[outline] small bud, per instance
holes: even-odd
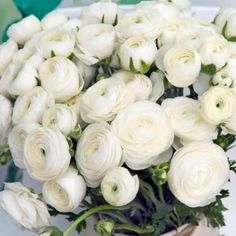
[[[97,224],[95,226],[95,231],[101,235],[104,236],[108,236],[112,235],[113,230],[115,225],[114,221],[113,221],[109,219],[104,219],[97,222]]]
[[[221,86],[230,87],[232,85],[233,81],[233,79],[228,70],[226,66],[225,68],[222,69],[215,74],[212,79],[211,84],[214,86]]]
[[[61,232],[58,228],[51,226],[49,227],[47,227],[43,229],[39,232],[39,236],[63,236],[63,232]]]
[[[169,163],[163,163],[158,165],[153,169],[152,174],[152,178],[156,185],[160,186],[161,185],[165,184],[167,182],[169,167],[170,169]]]

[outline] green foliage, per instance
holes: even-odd
[[[235,135],[229,134],[225,134],[227,135],[218,135],[217,139],[213,141],[215,142],[214,143],[218,145],[224,149],[226,151],[230,145],[234,143],[235,139]]]
[[[214,75],[216,72],[216,66],[214,64],[204,65],[202,63],[201,68],[201,72],[203,72],[209,75]]]
[[[10,150],[8,145],[7,144],[5,145],[0,145],[0,164],[3,165],[7,164],[12,158],[11,155]]]
[[[230,170],[234,172],[236,175],[236,160],[229,160]]]
[[[97,222],[94,227],[95,231],[101,235],[102,236],[108,236],[112,235],[113,230],[115,226],[115,222],[113,220],[106,218],[108,219],[103,219]]]
[[[156,166],[157,167],[152,168],[152,179],[155,184],[159,186],[160,185],[162,185],[166,183],[168,179],[167,177],[168,177],[167,175],[170,167],[169,163],[163,163]]]
[[[49,226],[51,227],[47,227],[42,230],[39,234],[40,235],[45,233],[49,233],[50,236],[63,236],[63,232],[61,231],[57,228],[53,226]]]

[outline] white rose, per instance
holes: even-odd
[[[141,37],[153,40],[157,39],[160,35],[163,29],[164,25],[164,19],[162,14],[158,11],[154,9],[148,8],[149,9],[143,8],[129,12],[125,13],[118,23],[117,28],[118,37],[123,41],[132,37]]]
[[[223,86],[230,87],[232,86],[234,81],[236,78],[232,72],[231,71],[231,67],[227,65],[221,69],[216,73],[214,75],[211,82],[215,86]]]
[[[114,28],[110,25],[104,24],[93,24],[82,27],[78,32],[76,37],[78,50],[74,52],[77,57],[82,60],[85,64],[90,65],[95,64],[98,62],[111,56],[114,49],[115,37],[115,32]]]
[[[201,59],[197,51],[194,49],[188,46],[182,45],[175,45],[168,50],[164,56],[163,64],[164,64],[166,75],[167,78],[170,83],[177,87],[186,87],[194,83],[194,82],[197,78],[200,72],[201,68]]]
[[[95,77],[96,73],[96,68],[97,70],[96,66],[90,66],[86,64],[80,60],[76,58],[74,59],[73,60],[73,61],[77,67],[81,74],[84,81],[84,88],[88,88],[91,82]]]
[[[86,193],[86,184],[82,176],[78,174],[78,170],[75,169],[71,167],[69,167],[69,169],[61,176],[54,180],[52,180],[48,181],[43,184],[43,188],[42,190],[43,196],[46,202],[54,207],[60,212],[68,212],[72,211],[78,207],[81,202],[84,198]]]
[[[186,146],[178,150],[174,155],[171,161],[170,170],[168,174],[168,181],[170,189],[177,199],[184,203],[186,205],[190,207],[203,207],[209,204],[215,200],[216,196],[221,190],[227,182],[229,177],[229,166],[226,153],[218,146],[212,143],[201,142],[199,143],[193,143]]]
[[[148,72],[151,66],[155,60],[157,53],[157,49],[156,45],[153,40],[149,40],[142,38],[134,37],[127,40],[120,46],[118,54],[120,62],[121,67],[126,70],[128,70],[134,72],[139,72],[144,74]]]
[[[63,102],[69,99],[74,96],[79,94],[82,89],[84,84],[83,79],[80,73],[74,63],[68,59],[64,57],[56,56],[45,61],[39,68],[39,78],[41,82],[41,86],[48,92],[53,95],[57,102]]]
[[[109,170],[114,167],[118,166],[122,164],[121,156],[122,150],[119,141],[116,137],[107,123],[95,123],[88,126],[83,132],[81,137],[78,142],[75,155],[77,166],[81,173],[84,177],[89,187],[96,187],[100,184],[102,179]]]
[[[14,183],[6,183],[4,191],[0,192],[0,205],[2,209],[6,212],[19,224],[26,229],[33,231],[37,231],[42,228],[49,225],[49,220],[50,216],[46,206],[42,201],[38,200],[39,196],[33,193],[28,189],[24,187],[21,183],[16,182]]]
[[[174,43],[175,38],[180,31],[185,27],[187,23],[186,24],[186,19],[180,18],[170,18],[166,20],[165,23],[163,31],[158,39],[158,45],[160,46],[168,44],[170,44]]]
[[[8,41],[0,45],[0,62],[1,60],[0,69],[0,76],[2,76],[4,72],[10,63],[15,53],[17,52],[18,48],[16,42],[13,40],[9,39]]]
[[[212,124],[217,125],[226,122],[235,113],[236,109],[236,96],[232,89],[227,87],[223,87],[215,86],[217,87],[212,87],[203,94],[200,98],[200,105],[201,103],[200,110],[203,118],[208,122]]]
[[[60,26],[66,22],[67,22],[68,18],[64,15],[58,12],[52,12],[48,13],[46,16],[45,15],[41,21],[43,31],[44,30],[46,30],[54,28]]]
[[[20,21],[11,25],[7,31],[7,35],[19,44],[23,44],[27,41],[35,34],[41,31],[41,24],[39,20],[33,15],[31,15],[29,16],[24,18]]]
[[[202,119],[200,112],[200,105],[198,101],[190,98],[184,97],[177,97],[173,99],[165,99],[162,104],[163,109],[165,110],[169,117],[176,136],[183,140],[188,142],[193,141],[202,141],[207,140],[209,141],[215,139],[217,136],[217,131],[216,126],[209,124]]]
[[[234,8],[221,8],[217,14],[215,18],[214,22],[218,27],[220,31],[221,33],[228,19],[232,14],[236,13],[236,9]]]
[[[39,87],[35,87],[29,92],[22,96],[19,96],[16,101],[14,106],[12,118],[14,124],[17,124],[23,122],[33,122],[40,123],[42,119],[43,114],[45,110],[46,109],[54,104],[54,100],[52,96],[47,93],[43,88]]]
[[[186,27],[179,31],[178,34],[176,34],[174,41],[177,44],[184,44],[191,47],[196,48],[194,49],[199,50],[202,44],[206,38],[207,37],[211,36],[212,34],[213,33],[208,30],[207,30],[197,27],[195,25],[191,27]]]
[[[92,123],[95,121],[112,121],[118,112],[133,102],[135,98],[133,94],[123,81],[110,78],[108,79],[101,80],[96,83],[87,89],[86,92],[82,95],[81,102],[81,116],[84,121],[88,123]]]
[[[147,76],[130,72],[124,71],[120,71],[112,75],[112,78],[115,80],[119,80],[123,81],[130,90],[135,96],[135,101],[143,100],[147,100],[150,95],[152,91],[152,82]]]
[[[7,137],[11,127],[11,121],[12,109],[12,105],[10,101],[4,96],[0,94],[0,130],[0,144],[5,144],[6,142]]]
[[[216,69],[219,69],[224,66],[229,58],[229,44],[225,38],[223,36],[219,35],[215,34],[217,35],[210,36],[205,39],[202,44],[200,48],[199,53],[201,57],[202,64],[204,65],[208,65],[212,64],[215,65]]]
[[[136,5],[136,8],[141,10],[144,9],[149,11],[150,9],[153,10],[160,12],[166,19],[174,17],[179,16],[181,12],[180,11],[177,6],[170,2],[152,1],[142,1],[142,2]]]
[[[135,199],[139,189],[139,180],[137,175],[132,176],[128,170],[129,169],[127,169],[123,167],[117,167],[110,170],[103,179],[101,184],[101,188],[102,194],[105,200],[110,204],[114,206],[122,206],[126,205]]]
[[[53,130],[49,128],[43,127],[45,128],[39,128],[33,131],[26,137],[24,149],[24,160],[25,166],[30,176],[35,179],[42,181],[46,181],[54,179],[61,175],[65,173],[69,166],[71,157],[69,151],[69,147],[66,139],[63,134],[59,131]]]
[[[145,169],[152,165],[153,162],[155,162],[159,155],[167,150],[171,145],[173,141],[174,137],[173,131],[166,113],[164,111],[159,105],[153,102],[147,101],[140,101],[130,105],[126,108],[120,111],[112,123],[112,127],[115,133],[119,139],[123,150],[123,157],[127,165],[132,169],[136,170]]]
[[[73,109],[66,105],[62,104],[55,104],[55,105],[49,108],[44,112],[42,120],[42,125],[49,128],[61,131],[64,135],[68,135],[76,126],[77,122],[77,116]]]
[[[110,0],[104,0],[92,4],[85,8],[82,12],[82,20],[84,24],[103,23],[112,25],[116,25],[119,20],[120,17],[122,12],[118,5]]]
[[[28,122],[30,123],[21,123],[17,125],[13,128],[9,134],[8,138],[8,142],[11,154],[14,162],[17,167],[21,168],[25,168],[24,163],[24,146],[25,140],[29,133],[34,130],[40,127],[40,125],[36,123],[32,123]]]
[[[155,102],[157,102],[159,98],[163,95],[165,91],[164,80],[164,74],[160,71],[156,72],[152,72],[151,76],[150,74],[150,79],[152,83],[152,91],[150,95],[149,96],[148,100]]]
[[[75,44],[75,38],[73,34],[73,33],[67,31],[59,28],[55,28],[44,32],[40,36],[36,46],[37,50],[40,54],[46,58],[49,58],[55,55],[68,57],[69,56],[73,53]]]

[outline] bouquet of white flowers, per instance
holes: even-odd
[[[0,206],[26,229],[34,231],[43,236],[68,236],[73,228],[79,232],[86,227],[86,219],[92,215],[96,217],[95,231],[103,236],[120,234],[131,235],[160,235],[178,228],[179,235],[190,235],[203,220],[207,220],[207,225],[217,229],[224,224],[223,213],[226,209],[221,200],[230,194],[224,188],[229,179],[230,170],[236,172],[236,162],[228,158],[226,152],[235,141],[236,127],[236,9],[228,8],[220,10],[212,24],[192,16],[189,2],[185,0],[161,0],[143,2],[135,6],[132,11],[125,12],[116,4],[110,1],[101,1],[84,8],[79,19],[70,19],[57,12],[50,13],[40,21],[33,15],[25,18],[8,29],[9,40],[0,46],[0,163],[13,162],[18,168],[25,169],[32,178],[42,182],[42,193],[36,193],[18,182],[5,184],[5,189],[0,194]],[[60,214],[66,215],[69,222],[68,228],[63,231],[50,224],[50,215],[55,216]],[[80,211],[73,211],[80,206]]]

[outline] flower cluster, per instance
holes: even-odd
[[[102,235],[110,235],[114,232],[127,233],[131,231],[139,234],[148,233],[158,235],[184,223],[192,223],[206,209],[219,200],[219,195],[229,179],[230,164],[226,154],[227,148],[233,143],[236,130],[236,10],[231,8],[220,11],[212,24],[192,16],[189,1],[166,0],[142,2],[134,7],[132,11],[125,12],[116,4],[108,0],[95,3],[83,9],[80,18],[70,19],[58,12],[49,13],[40,22],[33,14],[10,26],[8,30],[9,40],[0,46],[0,138],[1,150],[9,150],[16,166],[27,171],[32,178],[42,182],[42,194],[37,194],[18,183],[6,183],[5,190],[0,193],[0,206],[25,228],[46,235],[67,235],[73,227],[82,223],[85,218],[95,213],[99,213],[99,221],[94,229]],[[49,224],[49,209],[54,214],[68,214],[68,219],[75,222],[63,233]],[[178,210],[179,205],[189,209],[189,215],[182,216]],[[79,205],[88,209],[78,215],[73,212]],[[165,216],[158,215],[160,207],[164,208]],[[0,158],[4,157],[4,152],[0,152]],[[216,217],[205,214],[209,219]],[[50,206],[48,210],[43,200]]]

